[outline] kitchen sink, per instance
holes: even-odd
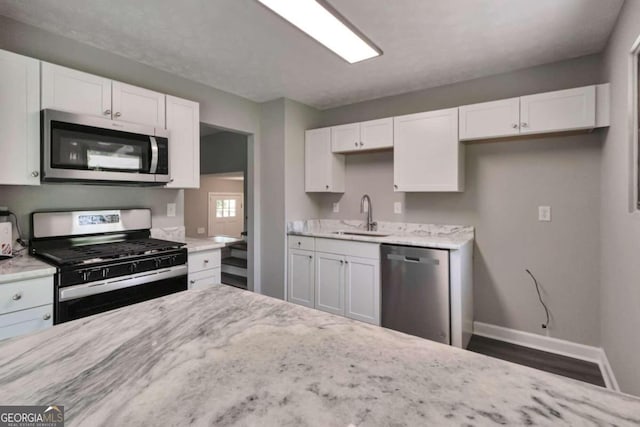
[[[391,234],[372,231],[336,231],[331,234],[342,235],[364,236],[373,237],[385,237],[390,235]]]

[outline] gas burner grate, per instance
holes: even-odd
[[[59,264],[75,264],[95,260],[105,260],[164,251],[181,247],[185,245],[181,243],[149,238],[151,239],[129,240],[117,242],[95,244],[62,248],[50,249],[37,253]]]

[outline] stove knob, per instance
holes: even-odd
[[[136,262],[134,262],[130,264],[129,269],[131,273],[132,273],[136,272],[138,268],[138,263]]]
[[[81,271],[81,272],[83,279],[83,281],[88,281],[90,275],[90,271],[86,270],[85,270]]]
[[[155,263],[156,268],[159,268],[161,265],[161,260],[156,258],[154,261]]]

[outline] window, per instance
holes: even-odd
[[[236,217],[236,199],[220,199],[216,201],[216,218]]]

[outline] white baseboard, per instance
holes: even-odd
[[[606,355],[603,349],[599,347],[589,346],[560,339],[531,333],[507,328],[499,326],[475,321],[473,334],[485,337],[561,355],[598,364],[607,388],[619,391],[619,387]]]

